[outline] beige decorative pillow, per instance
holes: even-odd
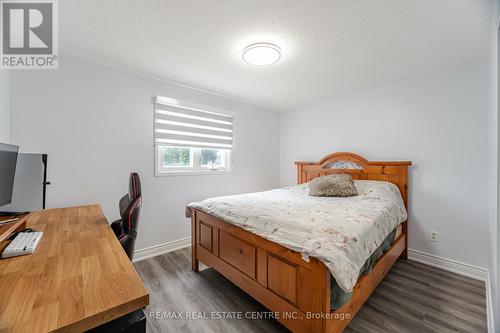
[[[329,175],[316,178],[309,182],[309,186],[310,190],[309,195],[311,196],[326,197],[343,197],[354,196],[358,195],[358,194],[351,176],[347,174],[335,174],[333,175]]]

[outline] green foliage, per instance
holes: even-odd
[[[188,148],[169,147],[165,149],[164,154],[164,165],[167,166],[189,166],[190,164],[190,149]]]
[[[191,157],[191,148],[173,147],[166,147],[163,152],[163,161],[164,167],[188,167],[192,164]],[[208,166],[217,165],[221,164],[221,151],[214,149],[201,149],[201,162],[200,160],[202,166]]]
[[[201,163],[202,165],[206,165],[212,163],[216,163],[218,158],[218,151],[216,150],[203,149],[202,151],[201,149]]]

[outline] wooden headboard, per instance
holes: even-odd
[[[374,162],[371,162],[360,156],[352,153],[342,152],[331,154],[325,157],[318,162],[294,162],[297,166],[297,183],[301,184],[321,176],[338,173],[343,173],[350,174],[353,179],[370,180],[378,180],[391,182],[398,186],[406,206],[407,206],[408,168],[412,163],[409,161]]]

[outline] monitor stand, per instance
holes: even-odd
[[[0,242],[1,242],[5,240],[10,237],[11,234],[18,231],[26,229],[26,219],[22,218],[21,219],[17,219],[9,223],[1,223],[2,222],[2,218],[0,218]]]
[[[31,212],[6,212],[0,211],[0,217],[13,217],[11,218],[19,217],[19,216],[28,214]]]
[[[7,217],[6,219],[0,218],[0,226],[4,225],[4,224],[12,222],[17,221],[20,219],[16,217]]]
[[[0,212],[0,241],[4,240],[9,234],[9,233],[13,232],[17,230],[25,229],[26,224],[26,220],[24,217],[30,212]]]

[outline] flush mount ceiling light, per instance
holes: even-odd
[[[281,57],[281,49],[277,46],[273,44],[269,43],[256,43],[248,46],[243,50],[242,57],[244,61],[248,64],[255,66],[266,66],[271,65],[279,61]]]

